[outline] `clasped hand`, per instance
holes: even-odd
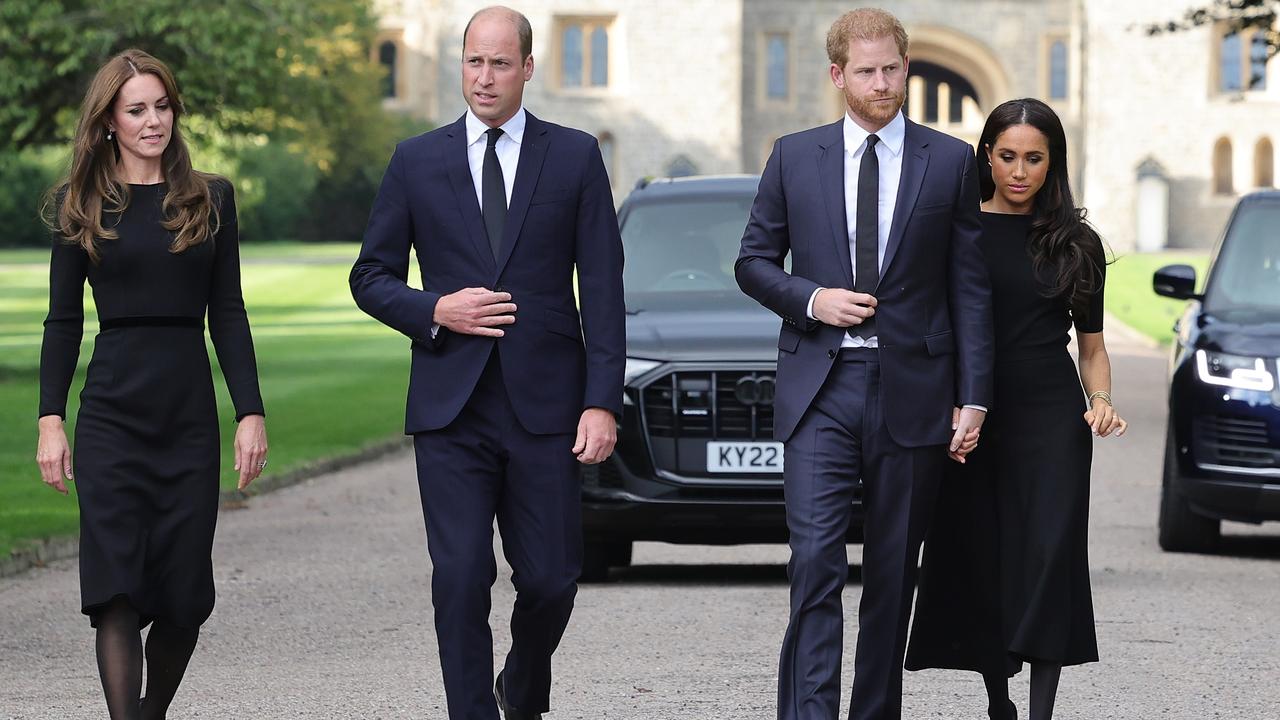
[[[1100,437],[1108,437],[1113,431],[1117,437],[1123,436],[1127,429],[1127,422],[1115,410],[1113,406],[1100,398],[1095,398],[1092,402],[1092,407],[1084,413],[1084,420],[1088,423],[1093,434]]]
[[[515,320],[514,314],[517,309],[509,293],[493,291],[486,288],[467,288],[441,297],[435,306],[433,322],[456,333],[499,338],[505,334],[501,326],[513,324]]]
[[[958,407],[953,409],[953,415],[952,428],[954,432],[948,451],[948,456],[952,459],[963,464],[968,456],[977,446],[979,440],[981,427],[985,419],[986,412],[975,408],[966,407],[962,408]]]
[[[813,303],[813,314],[815,319],[827,325],[845,328],[856,326],[875,314],[875,308],[878,302],[873,295],[837,288],[825,288],[818,291]]]

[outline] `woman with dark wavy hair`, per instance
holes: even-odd
[[[984,439],[963,464],[953,464],[941,489],[936,517],[925,544],[916,611],[907,659],[907,669],[946,668],[981,672],[987,688],[990,718],[1017,718],[1006,681],[1026,662],[1031,666],[1030,719],[1051,718],[1061,667],[1098,660],[1087,556],[1088,507],[1093,437],[1123,436],[1127,426],[1112,405],[1110,363],[1103,336],[1103,293],[1106,259],[1102,241],[1073,200],[1069,182],[1065,132],[1053,109],[1036,99],[1018,99],[999,105],[987,119],[977,150],[982,199],[983,252],[992,284],[996,350],[995,401],[983,429]],[[1068,347],[1071,326],[1075,326],[1079,362],[1073,362]]]
[[[82,105],[68,177],[53,192],[53,243],[50,271],[50,305],[42,344],[38,461],[44,481],[65,495],[74,470],[79,504],[82,609],[96,629],[97,660],[108,709],[112,720],[164,718],[215,600],[211,556],[219,491],[220,439],[212,376],[204,337],[205,316],[239,421],[233,444],[241,489],[265,468],[267,443],[252,340],[240,288],[236,210],[229,181],[194,170],[177,122],[183,110],[174,77],[164,64],[142,51],[128,50],[110,59],[95,75]],[[80,399],[73,455],[63,428],[67,399],[83,334],[85,280],[91,285],[100,325]],[[147,668],[147,697],[141,698],[144,654]],[[144,649],[140,630],[150,624]]]

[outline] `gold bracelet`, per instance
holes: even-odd
[[[1106,391],[1099,390],[1094,392],[1089,395],[1087,403],[1091,406],[1092,402],[1095,398],[1101,398],[1110,406],[1114,407],[1110,394]]]

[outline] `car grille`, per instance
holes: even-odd
[[[1280,448],[1273,447],[1269,440],[1266,421],[1213,416],[1197,418],[1193,438],[1199,462],[1247,468],[1280,468]]]
[[[732,440],[773,440],[773,400],[772,395],[773,371],[742,371],[674,371],[651,382],[641,390],[646,430],[651,438],[698,438]],[[740,392],[740,382],[747,387]]]

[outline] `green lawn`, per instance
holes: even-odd
[[[358,248],[355,244],[329,245],[264,244],[244,248],[243,286],[255,339],[271,449],[271,472],[279,473],[317,459],[346,454],[402,433],[409,356],[407,340],[364,315],[352,304],[346,278]],[[78,520],[75,498],[60,495],[42,484],[34,462],[41,326],[47,307],[47,254],[30,251],[0,252],[0,428],[0,557],[24,540],[76,532]],[[234,432],[233,412],[220,374],[215,377],[223,423],[223,488],[235,487],[230,445]],[[73,384],[68,410],[73,419],[98,320],[89,308],[77,379]]]
[[[1208,261],[1208,252],[1171,252],[1122,255],[1109,267],[1105,297],[1107,311],[1133,329],[1161,343],[1172,341],[1172,325],[1182,312],[1186,302],[1157,296],[1152,289],[1152,277],[1154,272],[1165,265],[1178,263],[1191,265],[1196,269],[1198,284],[1201,288]]]

